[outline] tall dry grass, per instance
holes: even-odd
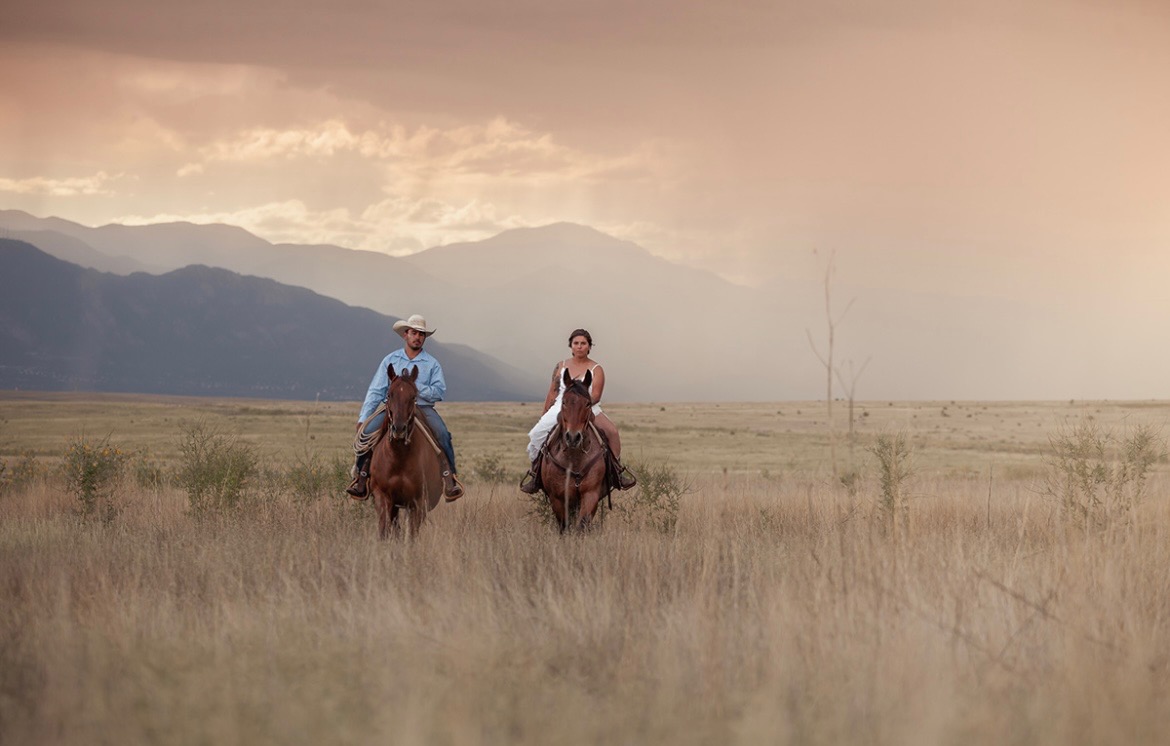
[[[193,515],[179,490],[123,488],[118,519],[107,525],[76,520],[67,495],[51,479],[0,498],[0,737],[3,743],[698,743],[1163,743],[1170,728],[1170,534],[1170,484],[1158,473],[1130,521],[1094,532],[1075,528],[1026,480],[988,481],[927,474],[914,483],[905,531],[889,532],[880,516],[878,478],[870,473],[854,495],[818,475],[715,475],[695,476],[671,534],[610,515],[593,535],[560,537],[528,517],[528,504],[511,486],[469,482],[469,497],[435,511],[415,542],[376,542],[372,509],[336,498],[307,500],[272,493],[223,514]]]

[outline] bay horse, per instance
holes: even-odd
[[[606,453],[607,448],[595,426],[591,395],[592,371],[587,371],[582,381],[574,380],[566,368],[563,374],[564,390],[556,427],[543,447],[544,453],[540,474],[543,488],[562,533],[570,528],[584,530],[588,528],[603,498],[609,494]]]
[[[428,512],[436,507],[443,493],[442,467],[431,435],[418,420],[416,400],[418,390],[415,382],[418,376],[417,364],[408,374],[397,375],[392,364],[386,369],[390,380],[386,403],[386,416],[382,426],[380,439],[374,448],[369,469],[369,482],[379,520],[379,537],[383,539],[400,530],[399,513],[403,508],[409,512],[410,536],[416,536]]]

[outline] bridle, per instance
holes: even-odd
[[[410,399],[410,411],[407,417],[406,425],[399,431],[393,425],[394,414],[390,404],[390,391],[388,390],[386,399],[384,401],[386,405],[387,414],[385,427],[389,436],[388,440],[392,441],[397,440],[402,440],[404,445],[409,446],[414,430],[416,404],[413,395]],[[392,387],[397,384],[397,380],[390,385]]]
[[[575,468],[571,464],[561,461],[548,447],[549,442],[555,442],[563,427],[560,416],[557,425],[547,438],[541,448],[542,453],[556,466],[563,471],[573,480],[575,488],[580,489],[581,482],[592,466],[606,454],[606,447],[591,418],[587,422],[586,433],[579,446],[572,446],[565,444],[566,449],[584,454],[588,453],[590,442],[589,433],[591,433],[599,446],[584,462]],[[564,395],[568,395],[570,391],[566,390]],[[562,402],[562,418],[564,412]]]

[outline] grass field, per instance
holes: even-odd
[[[645,498],[636,491],[615,496],[615,510],[590,535],[561,537],[542,524],[510,480],[523,470],[525,433],[539,412],[533,404],[451,404],[442,409],[456,439],[468,497],[433,512],[416,541],[376,542],[373,509],[329,493],[307,497],[287,478],[297,463],[347,463],[356,404],[0,393],[0,459],[23,478],[0,493],[0,743],[709,743],[1164,743],[1170,728],[1170,473],[1163,458],[1154,464],[1139,503],[1090,526],[1070,519],[1047,491],[1054,436],[1089,422],[1123,435],[1144,424],[1162,428],[1170,415],[1169,402],[867,402],[857,408],[856,439],[839,438],[837,459],[848,484],[832,477],[823,403],[610,405],[629,459],[687,485],[668,531],[647,519]],[[170,478],[144,486],[133,478],[135,464],[150,463],[167,476],[181,464],[180,435],[195,423],[218,427],[252,445],[266,471],[234,509],[192,513],[186,492]],[[104,439],[130,453],[109,520],[83,520],[60,472],[64,453],[78,439]],[[915,469],[903,486],[910,500],[895,520],[883,513],[882,470],[869,448],[878,436],[906,435]]]

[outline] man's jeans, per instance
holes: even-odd
[[[455,465],[455,457],[451,436],[444,422],[432,405],[419,405],[416,410],[423,416],[446,454],[453,474],[457,473]],[[386,417],[386,412],[382,411],[368,419],[362,431],[367,434],[373,434],[380,430]]]

